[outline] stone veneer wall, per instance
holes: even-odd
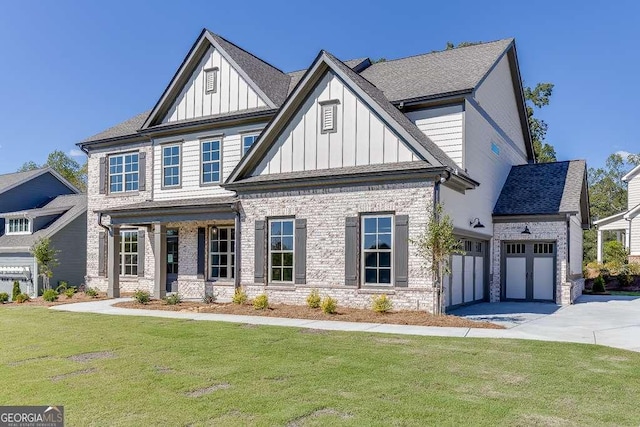
[[[370,307],[372,294],[385,293],[392,299],[395,308],[432,311],[432,284],[431,275],[415,246],[409,243],[409,282],[406,288],[371,289],[345,286],[345,218],[357,216],[362,213],[393,212],[409,216],[409,237],[414,240],[423,232],[433,205],[433,184],[422,182],[368,186],[359,186],[240,195],[242,208],[241,223],[241,281],[250,298],[267,291],[271,302],[295,304],[305,304],[305,299],[313,288],[319,289],[321,295],[328,295],[337,299],[339,305],[363,308]],[[254,283],[254,251],[255,221],[286,216],[307,219],[307,245],[306,284],[285,286]]]
[[[631,263],[640,263],[640,255],[630,255],[628,258],[628,262]]]
[[[552,221],[548,222],[530,222],[494,223],[493,254],[492,252],[493,275],[490,285],[490,302],[500,302],[501,278],[501,257],[502,241],[535,241],[544,240],[556,242],[556,303],[564,305],[571,304],[577,297],[581,295],[584,288],[584,278],[566,280],[567,264],[567,227],[565,221]],[[531,234],[521,234],[526,225],[530,228]]]

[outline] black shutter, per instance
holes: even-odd
[[[306,219],[295,219],[295,252],[294,256],[295,270],[295,284],[306,284],[306,251],[307,229]]]
[[[255,283],[265,283],[265,221],[261,220],[255,220],[255,238],[254,261],[254,279]]]
[[[139,191],[146,191],[146,152],[140,151],[139,155],[138,187]]]
[[[409,241],[408,226],[408,215],[397,215],[395,218],[395,232],[394,263],[395,287],[408,287],[408,245]]]
[[[99,232],[98,247],[98,274],[101,278],[106,276],[106,255],[107,249],[106,232]]]
[[[205,279],[205,248],[206,240],[205,242],[206,234],[206,229],[203,227],[198,227],[198,237],[197,242],[198,240],[197,255],[197,278],[201,279]]]
[[[139,230],[137,234],[137,242],[138,254],[137,267],[138,277],[144,277],[145,259],[145,236],[146,234],[144,230]]]
[[[345,220],[345,285],[350,286],[357,286],[357,282],[358,276],[357,272],[358,268],[358,249],[359,245],[358,238],[358,217],[347,217]]]
[[[107,169],[107,158],[105,157],[101,157],[103,158],[100,158],[99,181],[99,193],[102,194],[106,194]]]

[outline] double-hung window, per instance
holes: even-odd
[[[6,231],[7,234],[30,234],[30,223],[29,219],[25,218],[13,218],[7,220]]]
[[[121,275],[130,276],[137,276],[138,272],[138,232],[129,230],[121,230],[120,234],[121,240]]]
[[[392,285],[392,280],[393,234],[393,215],[367,215],[362,217],[362,237],[363,277],[365,285]]]
[[[221,181],[221,140],[210,140],[201,142],[201,158],[202,162],[201,167],[201,181],[203,184],[218,183]]]
[[[111,193],[135,191],[138,191],[139,181],[139,153],[129,153],[131,154],[115,155],[109,157],[109,192]]]
[[[210,279],[229,279],[234,278],[235,254],[235,231],[234,227],[210,227]]]
[[[244,156],[255,142],[258,138],[257,134],[253,135],[244,135],[242,138],[242,155]]]
[[[269,282],[276,282],[293,283],[294,258],[294,219],[273,219],[269,221]]]
[[[181,172],[180,174],[181,162],[180,144],[175,145],[171,145],[163,146],[162,151],[162,161],[163,166],[162,171],[163,187],[175,187],[180,186]]]

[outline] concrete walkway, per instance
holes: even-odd
[[[246,324],[308,328],[325,330],[358,331],[426,336],[470,337],[479,338],[504,338],[570,342],[602,345],[640,352],[640,297],[608,297],[582,296],[576,305],[561,307],[552,304],[502,303],[486,303],[463,308],[451,313],[473,319],[491,321],[503,325],[509,329],[485,329],[437,327],[297,319],[221,314],[119,308],[111,306],[118,302],[131,300],[126,298],[60,305],[51,307],[52,310],[86,313],[139,316],[227,322]]]

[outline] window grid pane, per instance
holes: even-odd
[[[30,230],[29,224],[29,220],[25,218],[16,218],[14,219],[9,219],[7,227],[9,233],[28,233]]]
[[[114,156],[109,156],[109,192],[112,193],[127,191],[137,191],[139,183],[139,156],[136,152],[135,154],[130,154]]]
[[[230,279],[234,278],[235,268],[235,241],[235,231],[233,227],[211,227],[210,232],[210,272],[209,277],[212,279]]]
[[[258,138],[258,135],[243,136],[243,155],[244,155],[248,152],[250,148]]]
[[[294,219],[287,219],[285,220],[270,220],[269,225],[269,278],[271,282],[293,282],[294,266]]]
[[[137,270],[138,258],[138,231],[120,231],[121,243],[121,275],[132,276],[137,276],[138,272]]]
[[[363,277],[364,284],[375,284],[392,285],[392,267],[393,231],[393,216],[389,215],[383,215],[379,216],[363,216],[362,223]]]
[[[174,146],[168,146],[163,148],[163,184],[165,187],[170,186],[176,186],[180,185],[180,146],[176,145]]]
[[[201,147],[202,151],[202,183],[213,183],[220,182],[220,140],[212,141],[203,142]]]

